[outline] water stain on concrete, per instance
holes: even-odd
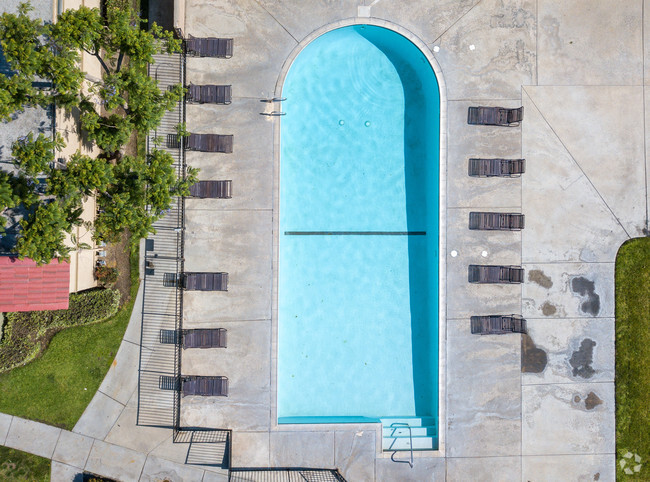
[[[545,351],[537,347],[530,336],[524,333],[521,340],[521,369],[522,373],[539,373],[543,372],[547,364],[547,355]]]
[[[528,273],[528,280],[537,284],[549,290],[553,285],[553,283],[550,277],[546,276],[544,272],[540,270],[530,270]]]
[[[542,314],[545,316],[550,316],[554,315],[557,311],[557,310],[556,306],[551,303],[547,301],[545,301],[541,306]]]
[[[603,402],[594,392],[590,392],[585,400],[585,408],[588,410],[592,410],[597,406],[602,404]]]
[[[569,362],[573,369],[572,372],[574,376],[579,376],[583,378],[590,378],[595,374],[595,370],[590,366],[593,362],[593,349],[596,345],[596,342],[588,338],[582,340],[579,350],[573,352]]]
[[[600,297],[595,291],[595,284],[594,282],[583,277],[577,277],[572,279],[571,286],[572,291],[587,299],[581,303],[580,308],[582,312],[595,316],[599,313],[600,307]]]

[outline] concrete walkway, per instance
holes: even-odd
[[[207,471],[199,468],[173,462],[159,457],[105,442],[101,440],[41,423],[5,414],[0,414],[0,440],[3,445],[52,460],[51,481],[73,481],[77,475],[85,471],[119,480],[131,481],[138,480],[146,481],[167,479],[172,480],[212,481],[227,480],[226,476]]]
[[[189,445],[182,443],[173,443],[171,429],[135,426],[135,415],[137,411],[137,380],[143,285],[141,285],[134,306],[130,321],[119,350],[103,382],[73,430],[69,431],[41,423],[6,414],[0,414],[0,444],[52,460],[51,481],[73,481],[78,474],[85,471],[122,481],[151,480],[194,481],[228,481],[228,471],[216,466],[194,466],[186,463],[189,453]]]

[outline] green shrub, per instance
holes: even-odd
[[[95,268],[95,278],[103,285],[111,284],[116,282],[118,278],[118,272],[117,268],[115,268],[104,266],[99,266]]]
[[[111,317],[116,313],[119,306],[120,295],[119,291],[107,289],[101,289],[71,294],[69,300],[69,309],[63,310],[6,313],[4,333],[0,346],[0,372],[6,371],[19,365],[23,365],[37,357],[46,346],[52,335],[61,329],[66,327],[99,322]]]

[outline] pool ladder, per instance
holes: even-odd
[[[273,97],[275,98],[271,98],[261,99],[260,102],[267,103],[271,103],[282,102],[286,100],[286,98],[280,97]],[[280,116],[286,115],[286,113],[281,111],[273,111],[271,112],[261,112],[260,115],[271,116],[271,117]]]
[[[393,422],[390,426],[393,430],[391,434],[392,438],[395,434],[396,430],[401,427],[406,427],[409,432],[410,460],[397,460],[393,458],[397,453],[396,449],[391,455],[391,461],[398,463],[408,463],[411,469],[413,466],[413,444],[411,427],[408,423],[400,422]]]

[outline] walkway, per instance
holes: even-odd
[[[205,453],[205,443],[173,443],[171,429],[136,426],[138,361],[143,288],[141,284],[124,338],[113,363],[99,389],[73,430],[69,431],[41,423],[5,414],[0,414],[0,444],[52,460],[52,481],[73,481],[75,476],[84,470],[99,475],[125,481],[144,481],[168,479],[174,481],[228,481],[228,470],[219,463],[211,466],[192,465]],[[224,450],[220,450],[222,458]]]

